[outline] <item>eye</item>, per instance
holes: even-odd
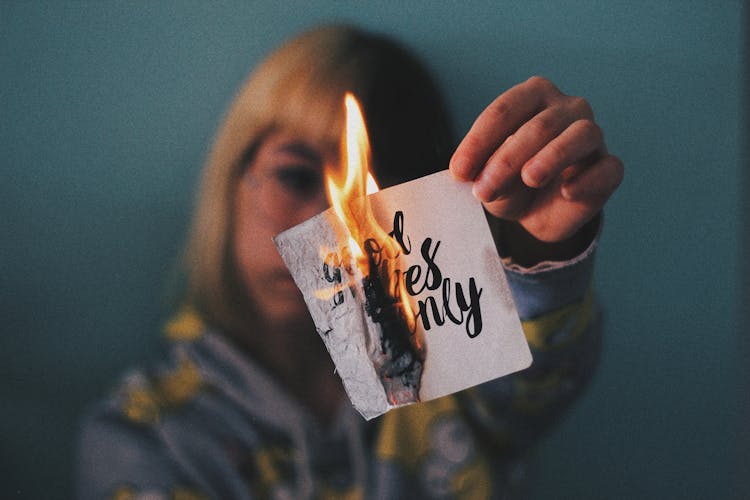
[[[310,198],[318,192],[322,185],[322,178],[320,173],[315,169],[300,165],[281,166],[275,171],[274,176],[281,186],[291,194],[306,198]]]

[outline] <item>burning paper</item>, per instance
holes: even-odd
[[[473,197],[470,184],[457,181],[446,171],[366,195],[366,181],[369,152],[361,116],[352,123],[347,109],[347,131],[342,151],[347,169],[346,179],[329,181],[332,208],[275,237],[276,246],[303,295],[316,327],[334,362],[353,405],[368,420],[400,405],[434,399],[528,367],[532,360],[480,202]]]

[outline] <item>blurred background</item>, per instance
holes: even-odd
[[[561,499],[708,498],[748,498],[748,427],[748,321],[742,315],[750,298],[741,213],[748,211],[747,91],[748,53],[743,50],[750,18],[741,1],[492,1],[379,3],[320,0],[292,2],[209,2],[187,0],[120,2],[28,2],[0,0],[0,365],[0,498],[70,498],[77,424],[86,404],[105,395],[125,368],[159,355],[160,327],[169,311],[168,281],[186,232],[199,170],[226,105],[251,67],[269,50],[306,27],[325,21],[348,21],[397,36],[429,64],[444,91],[460,134],[465,133],[476,115],[500,92],[536,73],[548,77],[567,93],[588,97],[605,132],[610,150],[626,162],[626,180],[608,207],[595,284],[605,311],[606,343],[599,373],[587,394],[539,450],[542,472],[536,497]]]

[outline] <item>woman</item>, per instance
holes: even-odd
[[[83,426],[79,483],[82,498],[133,497],[146,493],[187,498],[421,498],[457,497],[496,498],[522,495],[528,482],[525,465],[530,446],[558,418],[591,377],[598,349],[589,289],[600,210],[622,179],[622,163],[608,153],[587,101],[564,95],[545,79],[533,78],[503,93],[485,109],[451,157],[451,130],[439,95],[422,65],[392,41],[342,25],[312,29],[284,45],[257,68],[234,100],[208,158],[186,258],[188,285],[184,307],[168,326],[169,358],[161,365],[129,374],[116,394],[94,410]],[[448,166],[457,178],[471,182],[487,211],[535,360],[530,369],[448,397],[396,410],[367,423],[350,406],[300,295],[270,238],[328,208],[321,175],[325,165],[335,165],[342,121],[341,98],[348,89],[361,99],[370,134],[375,174],[382,187],[416,178]]]

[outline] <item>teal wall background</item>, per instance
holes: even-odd
[[[434,69],[462,134],[487,102],[508,87],[534,74],[546,75],[568,93],[588,97],[607,136],[609,147],[626,162],[626,180],[609,206],[596,280],[606,315],[606,345],[598,377],[584,399],[539,450],[543,471],[537,498],[729,498],[739,491],[739,441],[748,444],[746,421],[741,426],[740,409],[747,404],[750,386],[740,383],[740,360],[748,361],[740,342],[740,168],[748,167],[740,135],[743,105],[742,70],[743,9],[740,1],[497,1],[378,3],[332,1],[268,2],[28,2],[1,0],[0,5],[0,377],[0,498],[65,498],[71,495],[75,425],[86,403],[103,395],[125,368],[155,355],[168,301],[166,282],[186,229],[199,168],[227,102],[255,61],[285,38],[319,21],[345,20],[393,34],[411,46]]]

